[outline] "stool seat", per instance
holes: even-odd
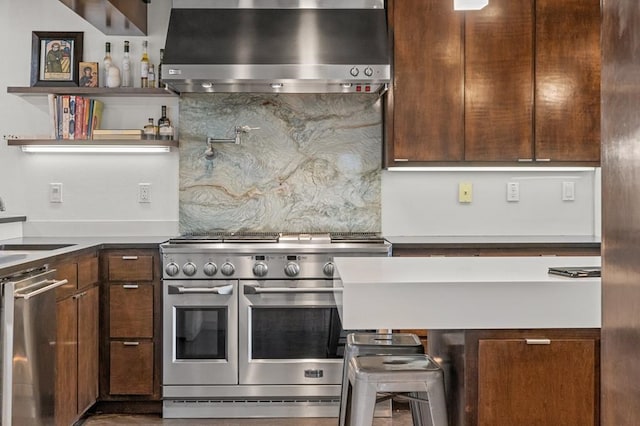
[[[409,398],[414,425],[421,426],[448,426],[444,384],[444,374],[442,369],[429,355],[365,355],[354,357],[350,360],[348,371],[348,386],[346,398],[346,413],[345,424],[351,426],[368,426],[372,425],[375,404],[378,393],[388,393]]]
[[[356,356],[365,355],[369,355],[420,354],[424,353],[424,348],[420,340],[415,334],[409,333],[381,333],[353,332],[348,334],[347,333],[345,346],[341,396],[339,419],[339,426],[345,426],[346,410],[346,398],[348,382],[347,372],[350,361]],[[391,409],[390,400],[378,407],[380,412],[386,411],[390,413]]]

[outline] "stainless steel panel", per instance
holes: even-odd
[[[603,222],[602,259],[603,304],[601,376],[601,417],[603,426],[640,425],[640,360],[638,349],[640,345],[640,316],[637,311],[640,301],[640,264],[638,260],[640,248],[640,201],[637,196],[640,179],[640,154],[638,136],[640,132],[640,2],[624,0],[608,0],[603,3],[602,48],[602,215]]]
[[[172,8],[211,8],[216,9],[223,8],[242,8],[257,9],[262,8],[273,9],[288,8],[299,9],[303,8],[308,9],[322,8],[337,9],[343,8],[350,9],[373,8],[384,8],[384,0],[216,0],[215,2],[210,0],[173,0]]]
[[[252,359],[251,322],[252,310],[258,308],[336,308],[332,293],[270,293],[256,294],[251,291],[247,292],[244,288],[258,286],[277,288],[291,287],[291,281],[272,281],[268,282],[248,281],[240,281],[239,320],[239,384],[245,385],[329,385],[340,383],[342,379],[343,359]],[[304,282],[297,283],[298,286],[309,288],[315,287],[330,288],[332,281],[311,280]],[[319,374],[309,374],[311,370],[323,373]]]
[[[237,384],[238,366],[238,360],[237,341],[238,337],[237,316],[237,281],[184,281],[176,280],[171,282],[171,285],[188,288],[193,287],[203,288],[208,284],[212,287],[220,287],[221,285],[232,286],[232,290],[227,294],[169,294],[169,285],[164,285],[163,292],[163,385],[181,385],[222,384]],[[182,307],[199,308],[220,307],[227,308],[227,339],[226,343],[227,349],[226,359],[177,359],[175,339],[176,329],[176,309]]]
[[[3,323],[2,424],[27,425],[54,425],[56,346],[56,310],[55,289],[67,281],[54,281],[55,270],[31,276],[25,279],[5,282],[3,288],[3,308],[2,319]]]
[[[341,388],[340,384],[330,385],[311,386],[305,385],[248,385],[226,386],[209,385],[189,386],[163,386],[163,397],[173,399],[223,399],[228,400],[257,399],[266,398],[275,399],[287,397],[294,395],[299,398],[314,399],[333,399],[340,396]]]

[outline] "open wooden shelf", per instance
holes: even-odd
[[[60,140],[50,139],[7,139],[8,146],[17,146],[21,147],[23,151],[29,151],[30,147],[42,152],[54,152],[57,148],[59,151],[76,152],[92,152],[92,148],[95,148],[94,152],[100,151],[105,152],[136,152],[140,153],[151,152],[158,152],[163,149],[167,152],[179,146],[179,140],[117,140],[113,139],[97,140],[68,140],[64,139]]]
[[[11,94],[27,96],[32,95],[46,95],[50,94],[65,95],[79,95],[101,97],[148,97],[177,96],[177,94],[169,89],[157,88],[105,88],[87,87],[67,86],[63,87],[59,86],[13,87],[7,87],[7,93]]]

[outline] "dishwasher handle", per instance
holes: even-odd
[[[47,279],[34,284],[24,289],[19,290],[14,293],[14,298],[27,300],[38,295],[49,291],[68,283],[68,279],[59,280]],[[30,291],[30,290],[37,286],[37,289]]]

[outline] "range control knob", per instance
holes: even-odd
[[[174,262],[170,262],[172,263],[167,264],[165,268],[165,270],[166,274],[170,276],[174,276],[178,274],[180,270],[180,269],[179,265]]]
[[[253,267],[253,274],[259,277],[264,277],[267,273],[268,272],[268,268],[266,264],[262,262],[257,262]]]
[[[298,264],[293,262],[288,262],[284,269],[285,274],[290,277],[294,277],[298,275],[300,271],[300,268]]]
[[[195,264],[191,262],[187,262],[187,263],[183,265],[182,270],[184,274],[188,276],[192,276],[196,274],[197,268]]]
[[[353,77],[357,77],[359,74],[359,69],[355,67],[354,67],[350,69],[350,73]]]
[[[368,67],[364,69],[364,73],[367,77],[371,77],[372,76],[374,72],[372,68]]]
[[[226,276],[231,276],[235,271],[235,267],[229,262],[225,262],[221,267],[221,273]]]
[[[216,274],[217,270],[217,267],[215,263],[211,262],[208,262],[204,265],[203,270],[206,276],[212,276]]]
[[[335,267],[333,263],[334,262],[327,262],[323,267],[323,272],[326,276],[331,277],[334,275]]]

